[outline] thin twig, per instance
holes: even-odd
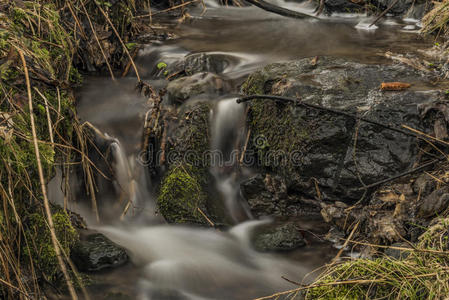
[[[353,235],[357,229],[360,223],[360,221],[358,221],[353,228],[350,234],[341,248],[335,257],[333,258],[332,263],[333,263],[337,262],[340,257],[347,246]]]
[[[374,25],[389,11],[394,7],[399,0],[396,0],[388,7],[373,21],[368,27],[370,27]]]
[[[207,216],[199,207],[197,209],[200,213],[206,220],[210,225],[210,226],[215,227],[215,225]]]
[[[50,142],[52,143],[52,147],[54,150],[54,138],[52,125],[50,113],[47,98],[35,87],[34,86],[34,90],[43,98],[45,106],[47,118],[48,127],[50,139]]]
[[[418,167],[405,172],[399,174],[388,178],[383,180],[378,181],[374,183],[367,185],[364,186],[357,189],[356,190],[358,191],[370,189],[374,187],[376,187],[385,183],[390,182],[394,180],[416,172],[426,168],[433,165],[438,162],[441,161],[445,160],[447,158],[439,158],[441,159],[436,159],[426,163]]]

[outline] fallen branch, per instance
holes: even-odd
[[[307,103],[303,102],[296,98],[285,97],[281,96],[267,95],[250,95],[236,99],[237,103],[241,103],[249,101],[255,99],[266,99],[278,101],[283,101],[292,102],[298,105],[309,108],[330,112],[336,114],[342,115],[353,119],[362,121],[393,131],[409,136],[415,137],[419,137],[419,135],[411,132],[406,131],[387,125],[358,116],[354,114],[343,111],[325,107],[323,106]]]
[[[373,21],[368,27],[370,27],[374,25],[389,11],[394,7],[399,0],[396,0],[388,7]]]
[[[291,10],[271,4],[262,0],[245,0],[245,1],[266,11],[274,13],[283,16],[291,18],[301,19],[310,18],[316,18],[316,17],[306,14]]]

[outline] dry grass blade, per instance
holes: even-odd
[[[52,242],[57,258],[59,264],[64,275],[66,282],[68,288],[72,299],[77,300],[78,297],[72,283],[68,272],[65,264],[62,258],[61,251],[58,242],[53,221],[48,198],[47,197],[46,185],[42,166],[40,156],[36,130],[34,119],[32,97],[31,92],[31,88],[26,61],[22,51],[19,49],[17,49],[22,62],[24,71],[27,89],[28,101],[29,109],[30,113],[31,127],[33,139],[40,183],[41,188],[44,201],[44,206],[50,231]]]
[[[28,299],[34,299],[26,293],[20,289],[12,285],[8,282],[3,280],[3,279],[0,278],[0,283],[1,283],[18,292],[22,295],[26,297]]]
[[[353,235],[357,229],[360,223],[360,221],[359,220],[353,228],[350,234],[341,248],[337,254],[332,261],[332,263],[333,263],[337,262],[340,257],[347,246]]]
[[[47,99],[35,86],[34,89],[42,98],[44,100],[47,117],[48,128],[49,132],[50,141],[52,144],[52,148],[54,148],[54,138],[52,125],[50,113]]]

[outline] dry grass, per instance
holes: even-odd
[[[440,2],[434,2],[434,8],[425,15],[422,20],[423,27],[422,32],[426,34],[435,33],[446,36],[448,34],[449,30],[448,24],[449,20],[449,0],[444,0]]]
[[[268,296],[258,299],[299,299],[303,297],[307,299],[419,299],[445,299],[449,293],[449,218],[438,218],[434,225],[429,227],[425,233],[420,237],[416,247],[410,248],[401,248],[402,253],[408,253],[408,256],[402,254],[403,259],[396,259],[379,254],[377,258],[371,259],[347,259],[342,262],[329,265],[326,269],[313,284],[301,286],[297,288]]]

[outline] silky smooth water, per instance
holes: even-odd
[[[336,251],[321,238],[328,228],[320,219],[293,219],[311,237],[306,247],[289,253],[275,254],[259,253],[252,248],[249,237],[255,228],[271,220],[254,221],[239,193],[238,179],[251,173],[251,169],[236,175],[234,164],[229,168],[213,165],[210,171],[217,193],[217,198],[224,202],[228,214],[237,225],[226,231],[165,224],[155,214],[155,196],[147,171],[138,161],[145,113],[152,107],[134,88],[136,80],[132,73],[128,77],[113,81],[105,77],[89,78],[79,93],[77,106],[79,118],[88,121],[116,141],[112,148],[117,189],[125,194],[133,204],[123,221],[106,225],[90,224],[97,230],[128,250],[132,259],[132,265],[103,275],[93,275],[104,285],[94,285],[89,288],[92,294],[99,297],[105,294],[102,287],[115,292],[123,291],[139,299],[249,299],[296,287],[282,278],[282,275],[299,282],[312,280],[315,275],[305,275],[329,261]],[[332,17],[323,16],[318,20],[295,20],[273,15],[255,7],[223,7],[209,0],[205,13],[201,7],[189,9],[190,18],[179,24],[171,25],[177,38],[163,42],[155,42],[144,47],[136,60],[141,76],[157,89],[167,85],[156,66],[161,61],[170,66],[182,62],[187,55],[197,53],[220,56],[226,63],[222,71],[216,74],[225,84],[221,91],[191,98],[207,99],[215,104],[211,112],[212,149],[219,150],[229,159],[238,139],[245,135],[244,118],[244,107],[235,103],[240,85],[248,74],[269,63],[325,55],[348,57],[366,63],[393,63],[384,56],[385,52],[418,54],[418,50],[428,48],[432,42],[421,37],[416,33],[416,22],[390,18],[384,18],[375,29],[365,26],[372,20],[363,15],[340,15]],[[278,1],[278,5],[313,14],[313,8],[306,4]],[[57,193],[58,183],[52,182],[52,200],[61,202],[61,195]],[[85,208],[73,205],[72,209],[88,216]],[[103,199],[100,194],[97,200],[113,202],[119,199]],[[281,223],[287,220],[275,220]]]

